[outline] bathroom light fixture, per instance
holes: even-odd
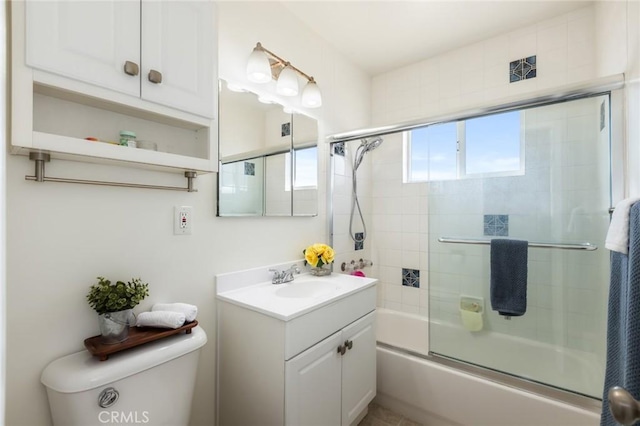
[[[259,42],[253,50],[248,60],[246,73],[249,80],[256,83],[266,83],[270,81],[272,74],[270,62],[260,43]]]
[[[309,108],[316,108],[322,106],[322,100],[320,91],[313,77],[311,78],[304,88],[302,94],[302,105]]]
[[[278,94],[286,96],[295,96],[299,93],[298,78],[296,73],[290,65],[290,63],[286,63],[285,66],[280,73],[278,77],[276,89]]]
[[[322,100],[320,91],[316,82],[313,77],[308,75],[297,68],[287,61],[265,48],[258,42],[254,48],[249,58],[247,65],[247,78],[251,81],[257,83],[266,83],[270,82],[272,78],[277,80],[276,89],[277,93],[284,96],[298,96],[299,90],[298,75],[303,77],[308,81],[303,89],[301,102],[304,107],[311,108],[316,108],[322,106]]]

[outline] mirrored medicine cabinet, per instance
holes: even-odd
[[[287,113],[281,104],[260,102],[256,94],[246,91],[230,90],[226,82],[221,80],[219,102],[219,149],[220,167],[218,177],[218,216],[248,217],[263,216],[316,216],[318,208],[318,157],[317,153],[318,127],[316,120],[301,113]]]

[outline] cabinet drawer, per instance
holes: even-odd
[[[376,301],[376,287],[369,287],[355,294],[309,313],[286,323],[285,330],[285,360],[289,360],[296,355],[375,309]]]

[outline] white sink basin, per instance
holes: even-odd
[[[319,277],[308,274],[295,275],[295,279],[291,282],[283,284],[271,284],[271,275],[265,267],[245,272],[217,275],[217,283],[218,289],[224,289],[216,295],[218,299],[250,309],[285,321],[289,321],[307,313],[374,286],[377,280],[336,273],[326,276]],[[277,269],[285,269],[289,267],[290,263],[282,265],[277,265]]]
[[[283,284],[285,285],[274,292],[276,296],[288,298],[316,298],[331,294],[339,290],[341,288],[336,283],[319,280],[310,280],[297,283],[294,281],[290,284]]]

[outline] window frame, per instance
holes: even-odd
[[[501,112],[474,117],[466,119],[446,122],[434,123],[427,126],[447,124],[455,122],[457,139],[456,144],[456,177],[449,179],[437,179],[415,180],[411,179],[412,173],[412,143],[411,139],[414,129],[403,131],[403,183],[410,183],[433,182],[456,180],[479,178],[500,177],[509,177],[525,175],[525,109],[520,109],[519,111],[519,168],[512,170],[491,172],[475,173],[467,173],[467,153],[466,122],[478,118],[507,113],[511,111]]]

